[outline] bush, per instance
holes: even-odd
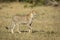
[[[24,2],[33,4],[34,6],[37,5],[44,5],[46,1],[47,3],[48,0],[0,0],[1,3],[1,1],[4,2],[14,2],[15,1]],[[56,0],[57,2],[60,1],[60,0]],[[50,2],[48,2],[48,3],[49,3]]]

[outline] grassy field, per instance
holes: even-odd
[[[0,3],[0,40],[60,40],[60,7],[44,6],[37,6],[33,8],[33,9],[37,11],[37,15],[33,22],[32,26],[33,30],[31,33],[25,31],[23,31],[28,29],[29,28],[23,25],[20,26],[20,30],[23,32],[21,34],[14,32],[16,33],[12,34],[9,32],[10,31],[5,28],[5,27],[11,24],[12,19],[11,19],[13,16],[18,14],[19,15],[25,15],[29,13],[32,9],[31,7],[24,8],[24,5],[27,5],[23,3],[17,3],[13,2],[15,3]],[[28,6],[30,5],[28,4],[27,4]],[[16,29],[16,28],[15,27],[15,29]]]

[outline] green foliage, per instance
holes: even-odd
[[[4,2],[14,2],[15,1],[24,2],[29,3],[34,5],[32,6],[40,5],[44,5],[47,0],[0,0],[1,3],[1,1]],[[56,0],[57,2],[60,1],[60,0]]]
[[[22,0],[20,1],[31,3],[44,3],[45,0]]]
[[[15,1],[17,0],[0,0],[0,2],[10,2]]]
[[[44,3],[45,0],[22,0],[20,1],[25,2],[33,4],[33,6],[45,4]]]

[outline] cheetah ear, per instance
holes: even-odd
[[[30,11],[33,13],[33,12],[37,13],[37,11],[35,10]]]
[[[36,12],[33,8],[31,11],[32,13],[35,12]]]

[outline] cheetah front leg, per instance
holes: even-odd
[[[32,26],[31,28],[32,23],[28,24],[28,26],[29,30],[27,31],[32,32]]]

